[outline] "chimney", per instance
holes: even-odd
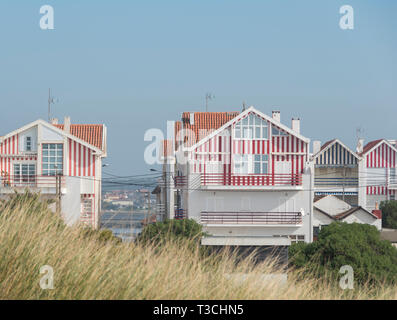
[[[375,210],[372,210],[372,214],[374,214],[378,219],[382,219],[382,212],[379,208],[379,204],[377,201],[375,204]]]
[[[190,113],[190,125],[194,125],[194,113],[192,113],[194,112]]]
[[[314,155],[318,153],[321,149],[321,141],[316,140],[314,141],[313,142],[313,153]]]
[[[280,111],[272,111],[272,117],[275,121],[280,122],[281,122],[281,116]]]
[[[71,120],[70,116],[68,116],[64,118],[64,130],[66,133],[70,133]]]
[[[364,139],[359,139],[357,144],[356,151],[359,154],[363,152],[364,144]]]
[[[300,134],[300,119],[298,118],[294,119],[296,118],[292,118],[292,130],[299,134]]]
[[[51,122],[52,125],[57,125],[58,123],[58,119],[56,118],[52,118],[50,122]]]

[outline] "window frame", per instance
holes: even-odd
[[[237,140],[269,140],[269,123],[264,119],[253,113],[251,113],[236,123],[233,128],[233,138]],[[257,129],[259,129],[259,136],[257,136]]]
[[[42,166],[41,164],[42,172],[42,176],[56,176],[56,174],[63,174],[64,164],[64,144],[55,142],[47,142],[42,144]],[[52,146],[56,146],[53,149]],[[52,158],[56,158],[53,161]],[[51,153],[54,152],[54,155]]]

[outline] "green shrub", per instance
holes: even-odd
[[[141,243],[150,243],[165,244],[166,241],[171,240],[181,240],[185,239],[193,241],[191,243],[199,244],[203,235],[205,235],[202,230],[202,226],[193,219],[184,219],[178,220],[172,219],[170,220],[168,219],[163,222],[159,222],[151,224],[146,225],[139,236],[138,235],[137,241]]]
[[[340,277],[339,271],[342,266],[349,265],[354,269],[354,279],[358,284],[371,283],[380,283],[384,282],[393,283],[397,283],[397,249],[393,247],[389,241],[380,239],[380,232],[373,226],[355,223],[351,224],[339,222],[335,222],[330,225],[322,228],[319,234],[318,240],[310,244],[302,243],[294,244],[289,248],[290,266],[303,270],[305,272],[317,277],[327,275],[336,278]]]
[[[390,200],[392,201],[382,201],[380,205],[380,209],[382,212],[382,225],[384,228],[388,228],[397,229],[397,201]]]

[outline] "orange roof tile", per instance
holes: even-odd
[[[70,124],[70,133],[80,139],[102,150],[103,150],[103,125],[99,124]],[[54,126],[64,131],[64,124],[54,124]]]
[[[190,119],[191,112],[183,112],[181,121],[175,122],[175,135],[177,138],[177,133],[182,129],[188,130],[185,134],[185,146],[191,146],[196,143],[234,118],[240,113],[238,112],[193,112],[193,124],[191,124]]]

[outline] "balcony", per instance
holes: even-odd
[[[174,178],[174,182],[175,188],[180,189],[184,187],[185,185],[186,187],[187,177],[185,176],[175,176]]]
[[[212,173],[205,174],[201,174],[200,180],[201,186],[207,189],[220,189],[224,188],[227,189],[231,187],[245,189],[248,187],[252,189],[273,189],[275,186],[278,189],[300,189],[302,186],[302,174],[234,174]]]
[[[314,182],[316,187],[358,187],[358,178],[346,178],[342,177],[338,178],[320,177],[315,177]]]
[[[0,193],[13,193],[14,190],[19,191],[25,190],[27,188],[34,192],[39,192],[47,194],[55,194],[57,186],[57,180],[55,176],[46,176],[24,175],[13,175],[15,176],[3,177],[0,178]],[[60,183],[62,189],[65,188],[66,183],[64,177],[62,176],[60,177],[61,181]]]
[[[212,226],[281,226],[298,226],[302,224],[302,214],[298,212],[228,212],[201,212],[201,218],[200,220],[203,225]]]

